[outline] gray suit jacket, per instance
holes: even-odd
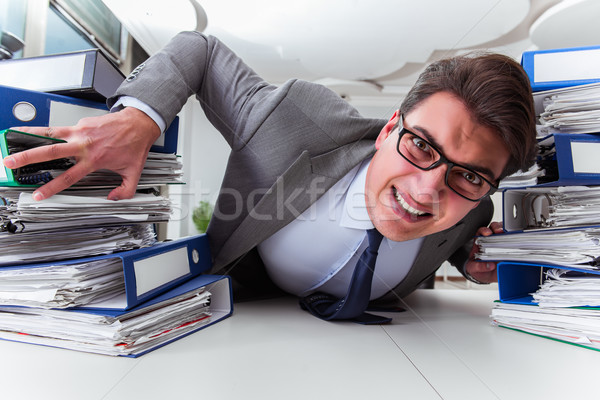
[[[336,94],[323,86],[299,80],[291,80],[277,88],[263,80],[217,39],[194,32],[184,32],[175,37],[165,48],[136,69],[108,102],[111,106],[119,96],[128,95],[144,101],[170,123],[191,95],[195,95],[212,124],[220,131],[232,150],[213,217],[207,232],[214,259],[213,273],[229,273],[239,285],[267,290],[268,285],[260,286],[267,279],[261,262],[255,251],[256,246],[307,209],[313,202],[351,169],[375,152],[374,141],[386,121],[365,118]],[[463,264],[468,253],[465,246],[478,228],[489,223],[492,213],[491,201],[484,202],[454,227],[426,238],[421,251],[407,277],[381,300],[393,302],[412,291],[448,258],[456,264]]]

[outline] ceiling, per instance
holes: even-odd
[[[300,78],[323,83],[349,99],[376,102],[382,99],[402,97],[412,85],[422,68],[433,60],[476,49],[485,49],[500,52],[519,60],[522,52],[532,49],[600,44],[600,0],[362,0],[305,0],[293,2],[270,0],[147,0],[142,3],[135,0],[103,0],[150,55],[155,52],[180,30],[198,29],[218,37],[268,81],[278,84],[290,78]]]

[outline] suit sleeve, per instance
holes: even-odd
[[[168,126],[182,108],[190,96],[196,95],[210,122],[221,132],[230,145],[234,147],[237,141],[244,141],[243,130],[239,126],[244,120],[244,108],[249,99],[257,90],[269,86],[247,65],[218,39],[195,32],[182,32],[176,36],[161,50],[135,69],[107,102],[110,108],[120,96],[132,96],[146,103],[162,117]]]

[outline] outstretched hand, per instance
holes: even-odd
[[[474,243],[468,260],[465,266],[465,272],[476,280],[482,283],[488,283],[497,282],[496,263],[494,262],[490,262],[478,261],[474,259],[474,256],[478,250],[478,246]],[[500,222],[492,222],[489,227],[480,227],[476,234],[478,236],[488,236],[495,234],[503,233],[504,231]]]
[[[82,118],[76,126],[60,127],[14,127],[18,131],[65,140],[66,142],[26,150],[4,158],[4,166],[13,169],[30,164],[65,158],[75,159],[76,164],[49,182],[34,191],[33,196],[35,200],[42,200],[70,187],[88,174],[101,169],[114,171],[122,177],[122,184],[110,192],[107,198],[113,200],[124,199],[133,197],[150,148],[160,135],[160,130],[154,121],[140,110],[133,108],[124,108],[123,110],[97,117]]]

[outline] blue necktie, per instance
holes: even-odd
[[[377,253],[383,237],[376,229],[369,229],[367,235],[369,244],[360,257],[355,267],[347,294],[343,299],[337,299],[325,293],[318,292],[300,299],[300,304],[302,308],[317,317],[326,320],[349,320],[363,324],[378,324],[390,322],[390,318],[364,313],[368,306],[370,296],[372,279],[376,261]]]

